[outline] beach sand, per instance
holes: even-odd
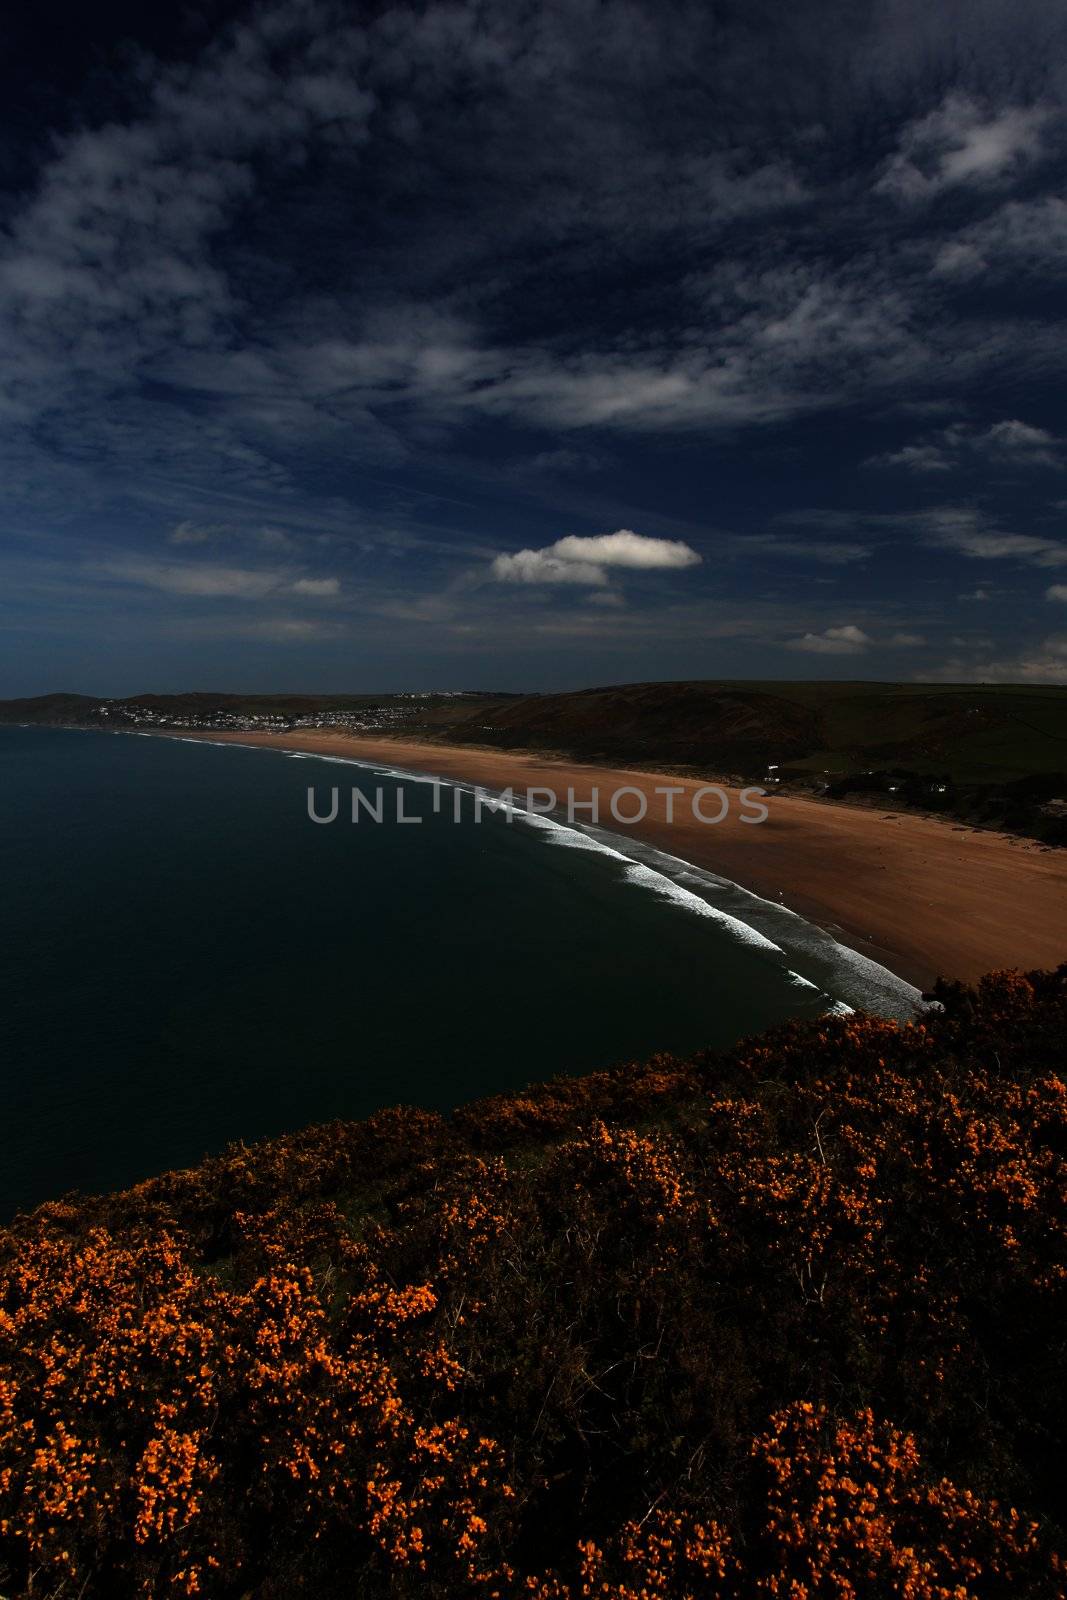
[[[311,730],[284,735],[245,733],[203,735],[211,739],[340,756],[473,783],[494,790],[549,787],[564,801],[569,787],[579,802],[600,790],[602,827],[642,840],[794,910],[911,983],[927,988],[938,974],[970,982],[991,969],[1053,967],[1067,959],[1067,852],[997,833],[963,828],[950,821],[773,794],[766,798],[770,817],[760,825],[741,822],[738,790],[731,790],[730,816],[714,827],[693,819],[688,798],[703,782],[640,770],[594,766],[538,755],[396,738],[374,738]],[[646,818],[630,828],[605,813],[611,793],[624,786],[641,789],[649,801]],[[674,800],[674,822],[667,822],[667,800],[654,789],[670,785],[687,791]],[[709,796],[703,808],[714,816],[718,804]],[[619,806],[638,808],[632,795]]]

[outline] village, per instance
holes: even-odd
[[[384,733],[407,727],[421,719],[427,700],[467,698],[467,690],[398,693],[348,709],[320,709],[288,712],[277,710],[254,711],[208,703],[198,709],[188,705],[167,706],[117,699],[101,701],[90,710],[89,717],[103,727],[195,731],[282,733],[310,729],[334,730],[352,733]]]

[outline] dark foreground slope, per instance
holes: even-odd
[[[0,1531],[6,1596],[439,1597],[526,1595],[537,1600],[893,1596],[938,1600],[1062,1593],[1064,1536],[1067,1091],[1059,1074],[1067,1022],[1067,967],[1055,974],[995,975],[974,991],[942,990],[946,1011],[907,1028],[856,1016],[787,1027],[718,1058],[656,1061],[488,1100],[447,1120],[404,1108],[225,1155],[119,1195],[52,1204],[0,1237]]]

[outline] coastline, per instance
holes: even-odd
[[[623,785],[642,790],[649,804],[645,818],[633,826],[609,820],[602,825],[620,837],[638,840],[794,912],[830,933],[836,940],[919,988],[928,988],[939,974],[969,982],[997,967],[1054,967],[1067,958],[1067,854],[1006,835],[969,829],[940,819],[854,808],[817,800],[770,794],[768,821],[756,826],[739,822],[738,789],[720,784],[731,795],[731,814],[719,825],[700,824],[690,817],[687,799],[705,782],[639,769],[588,765],[538,754],[388,737],[367,737],[316,730],[285,734],[182,731],[184,738],[341,757],[500,790],[545,786],[562,795],[571,787],[579,804],[597,787],[603,797]],[[684,790],[673,822],[667,822],[665,798],[653,791],[665,785]]]

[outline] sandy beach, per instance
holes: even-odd
[[[613,790],[629,785],[647,795],[647,815],[630,828],[602,815],[602,825],[636,837],[795,910],[908,981],[925,988],[940,974],[970,981],[996,967],[1052,967],[1067,959],[1067,853],[1001,834],[964,828],[948,821],[785,796],[768,795],[769,817],[760,825],[742,823],[738,791],[730,790],[730,814],[716,826],[694,820],[689,799],[702,782],[641,770],[593,766],[537,755],[398,738],[369,738],[311,730],[297,734],[210,734],[212,739],[343,756],[479,784],[493,790],[546,786],[563,798],[570,787],[579,802],[599,788],[602,807]],[[674,821],[667,821],[667,798],[654,792],[667,785],[686,791],[673,802]],[[716,803],[708,799],[704,808],[714,816]]]

